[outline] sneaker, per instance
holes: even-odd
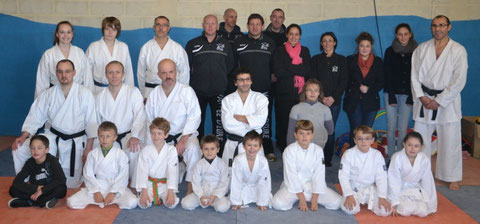
[[[46,202],[45,206],[47,209],[51,209],[54,208],[58,201],[58,199],[54,198],[52,198],[52,199]]]
[[[268,153],[266,157],[268,161],[273,162],[277,161],[277,157],[272,153]]]
[[[8,202],[8,207],[13,208],[26,207],[30,207],[32,206],[28,199],[24,199],[14,198]]]

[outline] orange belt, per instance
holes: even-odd
[[[153,192],[153,203],[158,206],[158,205],[162,205],[162,203],[158,194],[158,183],[166,184],[167,182],[167,178],[158,178],[148,177],[148,180],[152,182]]]

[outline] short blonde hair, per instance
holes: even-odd
[[[352,137],[356,137],[357,133],[361,131],[364,134],[371,134],[372,137],[374,137],[375,133],[373,129],[369,126],[365,125],[361,125],[356,128],[355,128],[353,132],[354,136]]]

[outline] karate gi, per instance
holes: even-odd
[[[230,200],[224,195],[227,193],[230,179],[227,166],[221,158],[215,157],[211,164],[204,158],[203,158],[197,162],[193,170],[193,179],[192,181],[193,193],[190,194],[184,197],[181,201],[182,208],[188,210],[193,210],[199,206],[206,208],[205,206],[201,205],[200,198],[203,196],[216,196],[215,201],[211,204],[217,212],[224,213],[230,208]]]
[[[168,97],[163,90],[162,86],[158,86],[151,92],[149,97],[145,106],[148,122],[148,126],[156,117],[162,117],[170,122],[170,135],[174,136],[178,134],[183,135],[191,134],[187,141],[183,155],[183,160],[187,168],[186,181],[191,182],[192,178],[192,170],[195,164],[201,157],[201,152],[198,140],[196,136],[198,135],[197,129],[200,123],[200,108],[195,93],[191,87],[178,82],[177,82]],[[151,137],[147,136],[147,142],[151,142]],[[172,144],[175,142],[171,142],[168,144]],[[179,140],[180,136],[176,139]]]
[[[247,205],[255,201],[257,206],[266,206],[271,207],[271,201],[272,197],[271,190],[271,177],[268,162],[264,156],[260,156],[260,152],[258,152],[251,172],[250,170],[245,152],[238,155],[233,162],[230,192],[230,200],[232,205]]]
[[[227,133],[243,137],[248,131],[254,130],[260,134],[262,133],[262,128],[266,121],[268,116],[268,98],[261,93],[250,90],[244,104],[238,92],[238,91],[228,95],[222,100],[222,112],[221,117],[223,126]],[[242,142],[233,141],[228,137],[223,152],[222,159],[231,167],[234,158],[235,150],[238,144],[238,154],[245,152]],[[246,124],[235,119],[234,114],[241,115],[246,115],[249,124]],[[258,155],[264,155],[263,146]]]
[[[120,209],[132,209],[136,207],[138,202],[136,197],[127,186],[129,174],[128,171],[128,159],[127,157],[120,147],[114,145],[105,157],[100,147],[93,149],[88,155],[83,171],[86,187],[82,189],[67,199],[67,206],[72,209],[84,209],[87,205],[92,204],[98,205],[101,208],[108,206],[103,203],[96,203],[94,200],[94,195],[96,192],[100,192],[104,198],[110,193],[114,193],[115,197],[111,204],[118,204]]]
[[[152,203],[160,204],[159,201],[155,201],[155,193],[159,196],[158,200],[165,202],[168,189],[172,189],[176,194],[178,191],[178,161],[177,152],[175,147],[167,144],[165,144],[159,153],[154,145],[147,145],[140,152],[137,164],[136,175],[136,188],[137,192],[141,192],[145,187],[147,190],[148,196],[150,200],[147,207],[142,207],[139,202],[140,208],[147,208],[152,206]],[[166,177],[166,183],[156,183],[150,180],[152,178],[161,179]],[[175,201],[174,205],[169,207],[164,203],[165,206],[172,209],[175,208],[179,201],[178,197],[174,193]],[[158,187],[155,191],[154,186]]]
[[[312,194],[318,194],[318,203],[328,209],[335,210],[339,209],[342,201],[342,197],[338,193],[327,187],[325,179],[325,162],[322,148],[314,143],[310,143],[308,149],[304,149],[296,142],[288,145],[283,154],[283,172],[284,180],[280,188],[274,196],[273,199],[273,208],[279,210],[290,210],[295,202],[298,201],[297,193],[303,193],[307,201],[311,201]]]
[[[431,170],[430,158],[422,152],[418,153],[413,165],[410,162],[405,152],[405,149],[393,154],[388,171],[388,198],[391,202],[392,206],[397,206],[397,210],[400,215],[405,216],[416,215],[422,217],[426,216],[437,211],[437,197],[434,179]]]
[[[467,53],[464,47],[451,39],[442,52],[438,59],[436,59],[436,53],[433,39],[419,45],[413,53],[412,58],[412,70],[411,75],[413,103],[413,120],[415,120],[414,130],[420,133],[425,141],[424,153],[429,157],[432,153],[431,140],[431,135],[435,129],[437,132],[438,150],[435,177],[446,182],[453,182],[462,180],[462,162],[461,129],[460,121],[462,117],[461,108],[461,98],[460,93],[465,86],[468,66]],[[436,101],[440,106],[437,111],[436,119],[432,119],[434,111],[424,108],[419,98],[423,96],[426,96]],[[432,90],[444,90],[435,96],[430,95],[422,90],[422,86]],[[421,112],[423,107],[423,117]]]
[[[87,58],[84,53],[82,49],[73,45],[70,46],[70,51],[68,57],[66,58],[65,57],[57,45],[45,51],[39,63],[37,71],[36,80],[35,95],[35,99],[45,90],[51,86],[57,84],[58,82],[56,75],[56,66],[59,61],[64,59],[68,59],[74,63],[76,74],[74,77],[74,82],[81,84],[89,89],[93,92],[93,83],[92,74],[88,62]]]
[[[128,140],[132,137],[139,139],[141,143],[142,143],[146,134],[145,129],[146,116],[143,103],[143,98],[140,92],[136,87],[124,84],[123,84],[115,100],[109,89],[105,87],[96,97],[97,118],[99,123],[107,121],[113,122],[117,127],[118,131],[118,135],[116,144],[122,149],[123,149],[129,160],[129,176],[132,181],[130,186],[134,187],[135,185],[134,181],[135,169],[139,151],[133,153],[127,146]],[[98,141],[96,138],[94,145],[99,147]],[[118,144],[119,141],[122,144]]]
[[[377,150],[372,148],[371,147],[367,153],[362,152],[355,146],[347,150],[342,156],[338,176],[343,193],[343,199],[341,205],[342,210],[346,213],[352,215],[358,213],[360,210],[360,204],[368,204],[368,209],[373,211],[377,216],[389,216],[391,212],[387,212],[383,206],[380,210],[378,207],[378,203],[379,197],[387,199],[387,190],[388,186],[387,179],[387,171],[384,159],[381,153]],[[344,205],[346,197],[352,195],[355,197],[356,204],[353,210],[348,210]]]
[[[49,139],[50,145],[49,153],[59,158],[59,161],[67,178],[67,188],[75,188],[80,186],[82,182],[82,156],[87,142],[87,138],[93,138],[97,136],[97,120],[95,114],[95,101],[93,95],[90,90],[74,82],[66,99],[64,96],[61,86],[57,85],[43,92],[33,103],[22,127],[22,132],[25,131],[33,135],[47,122],[51,124],[51,128],[46,128],[43,134]],[[16,173],[20,172],[26,160],[31,157],[29,146],[30,142],[30,137],[16,150],[12,150],[12,154]],[[71,138],[66,140],[62,139],[52,132],[53,128],[59,132],[68,135],[78,134],[78,137]],[[73,141],[76,150],[72,153]],[[75,156],[71,164],[71,156]]]
[[[177,81],[186,85],[189,85],[190,71],[188,57],[185,51],[181,45],[174,41],[170,37],[162,50],[154,38],[150,40],[142,46],[138,59],[137,76],[139,88],[144,98],[147,98],[154,87],[145,87],[150,84],[158,85],[162,82],[158,75],[158,65],[160,61],[167,58],[173,60],[175,63],[178,74],[177,77]]]
[[[116,39],[115,40],[112,53],[111,54],[105,42],[103,37],[99,40],[91,43],[86,52],[86,53],[92,74],[95,87],[94,92],[95,95],[99,93],[102,89],[108,86],[108,81],[105,75],[106,66],[109,62],[114,61],[118,61],[122,63],[124,67],[125,78],[122,83],[134,86],[133,69],[128,46],[123,42]]]

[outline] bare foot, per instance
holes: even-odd
[[[449,185],[449,189],[452,190],[459,190],[460,187],[459,182],[451,182]]]

